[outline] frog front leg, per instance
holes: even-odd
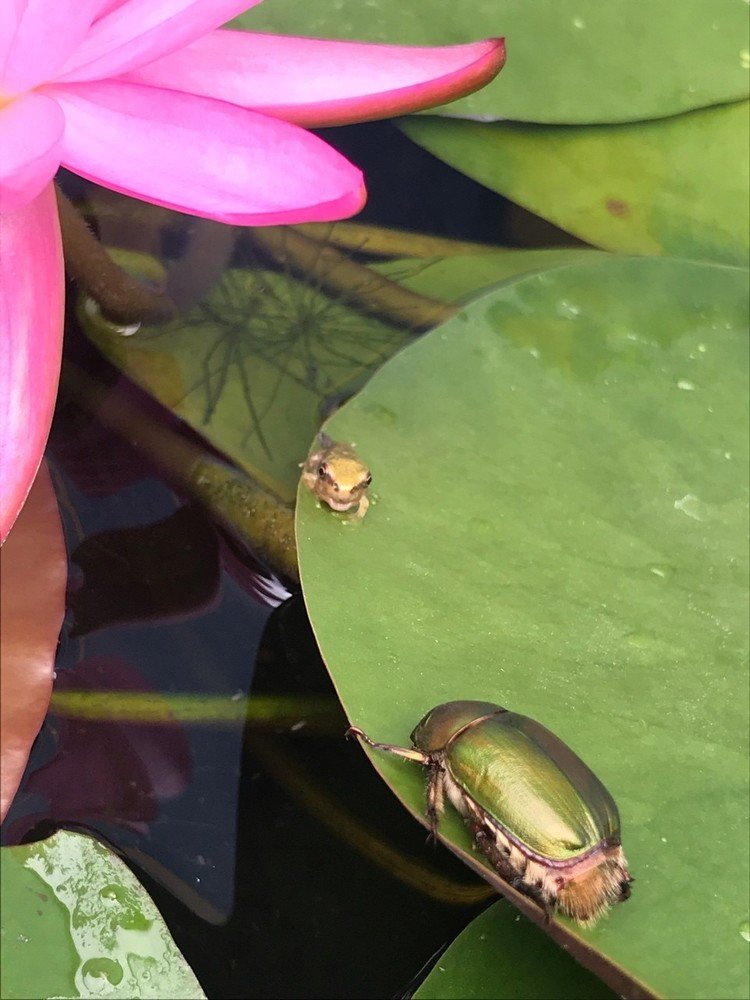
[[[369,507],[370,502],[367,496],[364,495],[360,498],[357,510],[351,515],[351,520],[361,521],[364,517]]]

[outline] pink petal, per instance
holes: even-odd
[[[0,4],[0,78],[1,78],[7,55],[13,43],[19,18],[22,13],[25,0],[8,0]]]
[[[335,125],[397,115],[451,101],[484,85],[501,70],[506,55],[503,38],[446,47],[403,47],[257,34],[221,29],[196,40],[188,46],[129,74],[128,79],[170,89],[176,89],[224,100],[307,126]]]
[[[0,540],[4,539],[23,504],[39,467],[51,423],[59,373],[62,341],[64,292],[62,251],[53,184],[49,184],[36,199],[17,211],[0,213],[0,427],[2,431],[0,442]]]
[[[100,0],[33,0],[28,0],[10,40],[4,65],[0,64],[0,89],[6,98],[26,91],[53,78],[84,38],[98,9],[102,5]]]
[[[60,165],[60,147],[65,125],[65,117],[58,102],[42,94],[31,93],[17,98],[0,109],[0,212],[10,212],[33,200],[52,179]]]
[[[105,78],[126,72],[180,48],[253,6],[261,0],[128,0],[128,2],[105,9],[106,13],[92,27],[85,41],[72,56],[57,79],[68,82],[79,82]],[[102,1],[98,0],[98,5],[102,10]]]
[[[128,2],[128,0],[99,0],[99,8],[97,12],[97,18],[103,17],[110,13],[113,10]]]
[[[68,168],[107,187],[169,208],[230,223],[258,225],[343,218],[359,210],[365,197],[361,173],[320,139],[290,124],[224,103],[178,92],[117,82],[103,82],[56,87],[54,93],[66,113],[66,126],[60,161]]]
[[[65,125],[63,112],[57,102],[47,96],[31,93],[10,102],[0,109],[0,212],[11,211],[26,204],[35,198],[50,181],[59,166],[59,151]]]
[[[2,550],[0,646],[2,670],[0,676],[0,820],[4,817],[21,780],[31,747],[45,717],[51,693],[56,650],[65,607],[65,591],[67,576],[67,560],[59,514],[49,472],[42,464],[22,512]]]

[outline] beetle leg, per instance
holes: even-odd
[[[620,883],[620,895],[618,901],[623,902],[629,899],[631,895],[631,891],[630,886],[635,880],[630,874],[629,872],[625,871],[622,879]]]
[[[478,819],[472,825],[476,848],[489,859],[494,867],[504,880],[510,882],[520,874],[510,861],[510,850],[507,846],[498,844],[495,833],[492,827],[486,826]]]
[[[430,830],[428,840],[437,841],[437,831],[439,819],[442,814],[444,805],[443,768],[437,761],[431,761],[429,767],[429,773],[427,791],[427,814]]]
[[[345,734],[347,738],[351,736],[355,736],[362,740],[373,748],[386,751],[409,760],[413,760],[423,765],[427,765],[430,761],[430,756],[412,748],[406,748],[388,744],[376,742],[372,740],[360,729],[356,727],[350,727]]]
[[[545,923],[549,924],[552,918],[553,910],[549,902],[538,886],[530,885],[524,881],[523,876],[517,876],[509,881],[509,884],[518,891],[532,900],[543,910],[544,914]]]

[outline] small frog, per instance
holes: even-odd
[[[340,512],[347,511],[358,505],[354,518],[361,520],[366,514],[369,504],[366,491],[373,479],[368,469],[360,460],[352,447],[344,443],[336,442],[321,431],[318,436],[321,448],[311,453],[303,465],[302,480],[315,496],[329,505],[332,510]]]

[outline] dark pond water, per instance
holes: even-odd
[[[37,839],[60,827],[91,831],[123,856],[146,886],[209,997],[401,997],[413,989],[438,954],[489,900],[485,886],[442,847],[426,844],[424,831],[400,806],[357,748],[343,739],[347,723],[315,645],[300,594],[272,575],[189,498],[176,492],[142,454],[98,422],[63,387],[48,452],[64,524],[70,562],[68,608],[57,663],[56,693],[114,691],[132,707],[129,714],[87,720],[54,705],[35,745],[20,792],[3,827],[5,844]],[[329,131],[325,137],[365,169],[371,198],[362,220],[472,240],[531,242],[522,214],[413,146],[388,124]],[[176,422],[108,365],[77,329],[71,306],[66,333],[66,357],[158,422],[175,429]],[[93,220],[111,241],[178,258],[190,245],[179,218],[161,234],[133,219],[119,198],[120,208]],[[67,191],[76,200],[93,197],[91,190],[70,178]],[[149,706],[152,721],[145,721],[140,707]]]

